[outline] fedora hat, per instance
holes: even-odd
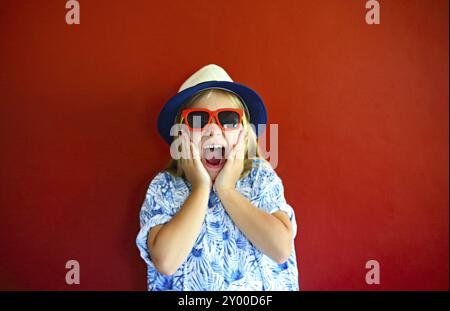
[[[234,82],[225,70],[219,66],[214,64],[210,64],[203,67],[190,76],[180,87],[176,95],[169,99],[162,108],[158,116],[157,125],[160,136],[169,144],[172,142],[173,138],[170,134],[170,128],[174,125],[177,114],[180,108],[184,102],[196,94],[207,89],[220,89],[228,91],[235,94],[240,98],[247,110],[250,118],[250,123],[254,125],[255,133],[258,137],[266,126],[267,116],[266,109],[262,100],[258,93],[250,88],[240,83]]]

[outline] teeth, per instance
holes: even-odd
[[[223,146],[218,144],[209,144],[207,145],[206,145],[202,148],[205,149],[212,149],[219,148],[223,148]]]

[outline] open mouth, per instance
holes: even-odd
[[[213,169],[216,169],[222,167],[222,166],[225,162],[225,146],[221,144],[207,144],[203,146],[202,151],[202,158],[204,159],[205,165]]]

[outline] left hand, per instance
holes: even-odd
[[[241,174],[244,167],[245,143],[245,138],[244,140],[245,133],[243,128],[239,134],[239,135],[236,143],[230,151],[227,159],[224,166],[219,173],[216,178],[214,184],[215,188],[219,191],[222,190],[235,189],[235,186]]]

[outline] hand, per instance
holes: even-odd
[[[244,135],[245,135],[244,130],[241,130],[236,143],[230,151],[227,158],[226,162],[224,166],[217,176],[214,183],[216,190],[220,191],[224,190],[235,189],[235,186],[243,170],[244,166],[244,156],[245,152]]]
[[[191,183],[192,189],[197,188],[203,187],[211,190],[212,184],[212,180],[203,164],[200,159],[200,155],[199,151],[197,147],[190,139],[187,134],[183,133],[181,137],[182,142],[183,154],[179,161],[180,161],[181,167],[185,175],[187,180]]]

